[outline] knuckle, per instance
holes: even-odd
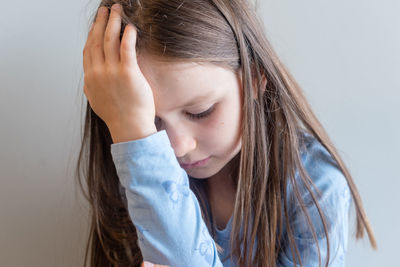
[[[121,21],[121,20],[118,14],[114,13],[112,13],[109,19],[109,23],[114,23],[112,24],[116,23],[120,23]]]
[[[103,45],[101,41],[93,41],[91,45],[90,44],[91,49],[98,49],[102,48]]]
[[[105,72],[105,73],[108,77],[115,78],[118,76],[118,72],[112,65],[108,65],[107,67],[106,65]]]
[[[121,48],[120,46],[121,50],[123,50],[125,52],[130,52],[132,49],[131,45],[127,42],[122,42],[121,44]]]
[[[93,46],[94,49],[101,49],[102,47],[102,43],[99,41],[95,41],[97,42],[94,42],[92,46]]]
[[[98,67],[93,67],[91,68],[85,72],[84,79],[86,84],[90,84],[92,80],[93,81],[97,80],[101,78],[102,78],[104,73],[102,69]]]
[[[102,77],[104,73],[103,69],[100,67],[94,67],[92,70],[92,75],[96,77]]]
[[[108,31],[105,35],[104,42],[106,43],[110,43],[113,39],[110,33]]]

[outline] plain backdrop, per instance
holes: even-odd
[[[82,50],[85,43],[89,20],[98,1],[40,1],[3,1],[3,11],[0,17],[0,253],[0,266],[81,266],[85,242],[87,238],[88,212],[87,206],[76,187],[74,171],[80,141],[82,116],[86,102],[82,89],[83,81]],[[258,11],[263,20],[268,37],[281,58],[303,88],[306,96],[346,162],[358,187],[378,241],[378,251],[374,252],[365,239],[356,243],[353,226],[351,230],[347,258],[348,267],[399,266],[397,258],[400,233],[399,227],[400,179],[399,171],[400,129],[399,121],[400,107],[400,0],[315,1],[258,0]]]

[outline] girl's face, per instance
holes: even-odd
[[[228,162],[241,150],[241,139],[240,126],[242,95],[240,76],[229,70],[209,63],[201,64],[176,62],[172,63],[162,62],[147,54],[142,53],[137,56],[140,69],[152,88],[156,112],[155,124],[158,130],[166,130],[168,136],[178,161],[185,170],[189,176],[196,178],[209,178],[217,174],[221,175],[230,169]],[[195,166],[188,166],[182,165],[199,161],[207,159],[205,163]]]

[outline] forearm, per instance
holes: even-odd
[[[138,241],[144,260],[160,264],[175,266],[189,266],[194,267],[199,266],[222,266],[216,250],[215,244],[209,233],[201,215],[200,207],[196,197],[190,189],[187,173],[179,166],[165,131],[161,131],[146,138],[130,142],[113,144],[112,149],[113,158],[121,183],[126,190],[129,214],[138,232]]]

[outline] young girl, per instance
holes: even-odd
[[[92,266],[140,266],[143,261],[172,266],[344,266],[347,243],[349,205],[353,201],[357,216],[357,238],[361,238],[366,230],[372,246],[376,247],[375,239],[353,180],[323,128],[311,110],[299,86],[280,61],[266,38],[262,25],[250,0],[137,0],[102,1],[83,52],[85,78],[84,93],[88,100],[83,140],[77,167],[77,176],[91,207],[91,225],[85,260]]]

